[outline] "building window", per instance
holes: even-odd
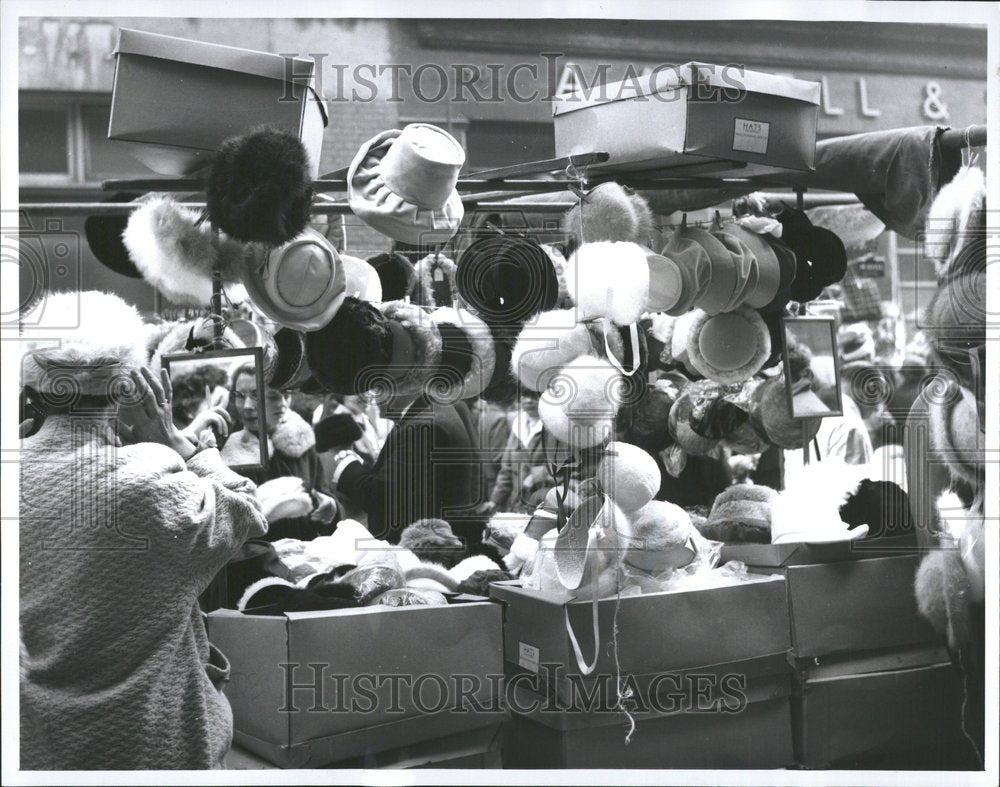
[[[146,177],[155,173],[133,157],[117,143],[106,138],[110,115],[110,95],[94,94],[68,94],[22,91],[20,95],[19,118],[19,160],[20,182],[21,186],[85,186],[98,187],[103,179],[114,177]]]

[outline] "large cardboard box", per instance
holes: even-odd
[[[690,62],[676,68],[661,69],[651,74],[564,95],[554,101],[555,148],[557,157],[601,151],[611,154],[608,162],[600,167],[617,171],[661,170],[670,175],[763,175],[786,170],[811,171],[814,167],[817,120],[820,100],[820,83],[751,71],[736,67]]]
[[[838,544],[812,545],[803,544],[730,546],[723,549],[722,560],[742,560],[756,572],[776,571],[786,578],[791,631],[791,653],[796,658],[811,658],[833,654],[896,648],[919,644],[938,644],[943,640],[917,610],[913,584],[922,556],[912,551],[858,549],[844,542]]]
[[[792,704],[794,739],[796,762],[805,767],[881,767],[908,769],[921,767],[935,769],[948,767],[948,749],[954,747],[960,728],[961,687],[959,677],[943,647],[904,649],[837,659],[820,659],[811,664],[803,663],[797,678]]]
[[[354,757],[364,757],[496,723],[505,717],[502,702],[502,624],[500,607],[486,600],[438,607],[370,608],[294,613],[278,616],[246,615],[230,610],[218,610],[207,615],[209,637],[230,659],[233,674],[226,690],[233,712],[236,743],[282,767],[320,767]]]
[[[312,177],[318,177],[323,134],[328,121],[325,104],[313,87],[315,64],[312,60],[212,44],[122,28],[115,52],[116,64],[108,138],[129,143],[130,153],[158,173],[179,177],[193,173],[204,166],[227,138],[245,133],[258,125],[268,125],[300,137],[309,155]]]
[[[746,686],[743,702],[723,709],[697,711],[690,709],[675,713],[638,713],[634,714],[635,729],[627,745],[625,739],[631,723],[622,713],[548,713],[543,699],[517,687],[512,698],[512,716],[507,728],[503,750],[505,768],[642,768],[649,769],[694,768],[741,768],[769,769],[789,767],[794,761],[793,755],[790,702],[790,674],[757,678]]]
[[[604,599],[598,602],[599,646],[594,672],[585,677],[580,670],[567,629],[567,617],[586,661],[592,661],[595,653],[591,601],[572,601],[567,593],[541,593],[511,584],[493,583],[490,596],[504,603],[503,654],[508,680],[522,673],[529,676],[539,692],[572,704],[582,691],[592,693],[613,676],[627,676],[640,691],[658,684],[663,690],[662,676],[736,662],[763,661],[771,666],[755,667],[758,672],[783,672],[790,643],[786,583],[782,579],[702,590],[660,593]]]

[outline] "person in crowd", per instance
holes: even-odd
[[[229,396],[228,386],[229,380],[226,370],[211,364],[203,364],[190,373],[172,376],[172,380],[175,422],[179,429],[186,429],[201,412],[214,407],[227,408]]]
[[[525,389],[520,396],[518,407],[511,422],[509,436],[504,449],[501,465],[488,501],[483,510],[488,514],[498,511],[528,512],[533,510],[535,493],[540,489],[551,487],[555,482],[548,469],[543,436],[543,426],[538,413],[538,394]]]
[[[265,385],[263,398],[259,402],[255,369],[251,362],[238,366],[232,375],[231,398],[244,427],[228,437],[222,451],[222,458],[231,466],[258,466],[260,459],[260,439],[266,439],[268,462],[265,470],[249,469],[242,472],[259,485],[279,479],[297,478],[301,483],[297,485],[286,484],[271,488],[278,494],[267,494],[263,502],[269,523],[268,540],[272,541],[288,537],[308,540],[333,533],[339,513],[337,501],[331,496],[316,447],[316,439],[312,426],[290,408],[290,397],[285,392]],[[312,501],[302,511],[307,499]]]
[[[484,501],[480,507],[480,512],[486,514],[492,513],[495,509],[491,502],[492,494],[503,463],[504,456],[511,433],[513,416],[512,409],[513,401],[489,401],[480,398],[471,406],[474,423],[478,424],[476,444],[480,458],[477,464],[480,470],[480,499]]]
[[[232,740],[232,714],[221,688],[228,678],[228,660],[209,643],[196,598],[247,538],[267,531],[252,481],[229,470],[210,441],[196,445],[174,425],[171,384],[165,372],[159,378],[144,368],[143,323],[137,311],[118,297],[97,291],[48,295],[43,317],[61,337],[59,346],[29,349],[22,364],[22,381],[35,406],[37,431],[21,443],[19,547],[20,603],[20,768],[30,770],[206,769],[220,767]]]

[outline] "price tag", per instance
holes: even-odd
[[[535,673],[539,672],[540,656],[539,649],[524,642],[519,642],[518,663],[520,667],[527,669]]]
[[[767,152],[770,124],[766,122],[740,118],[736,118],[732,150],[763,154]]]

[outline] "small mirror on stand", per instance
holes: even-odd
[[[173,392],[173,417],[178,428],[187,429],[197,422],[210,422],[206,412],[219,407],[229,415],[228,436],[215,432],[216,441],[227,464],[236,471],[263,470],[267,465],[267,441],[257,439],[257,435],[267,434],[265,401],[267,393],[264,381],[262,348],[213,350],[164,356],[163,364],[169,375]],[[247,450],[238,450],[245,444]]]
[[[830,417],[843,415],[843,405],[839,379],[839,362],[836,338],[836,323],[832,317],[788,317],[783,320],[784,341],[784,369],[789,395],[789,406],[792,417],[796,419]]]

